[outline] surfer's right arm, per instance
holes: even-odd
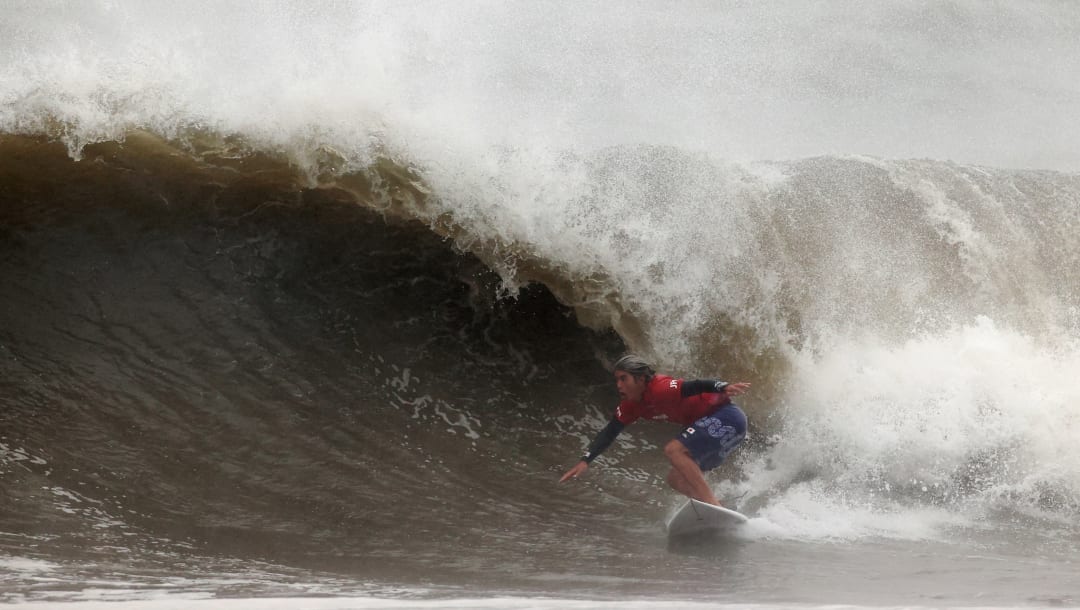
[[[563,482],[579,475],[587,469],[589,464],[605,450],[606,450],[618,435],[626,426],[615,417],[597,435],[587,449],[579,462],[562,476],[559,482]]]

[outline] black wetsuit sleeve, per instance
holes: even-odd
[[[683,382],[681,388],[681,396],[684,398],[697,395],[704,393],[722,393],[728,384],[727,382],[711,379],[698,379],[696,380],[688,380]]]
[[[590,463],[604,451],[608,448],[621,431],[625,428],[626,425],[616,419],[612,419],[605,428],[600,431],[581,458],[585,463]]]

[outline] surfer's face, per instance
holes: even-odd
[[[636,377],[624,371],[616,371],[614,375],[619,395],[623,400],[640,401],[643,395],[646,384],[645,377]]]

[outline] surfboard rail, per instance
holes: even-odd
[[[667,523],[668,536],[673,537],[708,532],[716,532],[731,529],[747,522],[748,518],[744,515],[736,511],[691,499],[676,512]]]

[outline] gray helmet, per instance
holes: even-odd
[[[643,376],[647,378],[652,378],[655,374],[655,370],[644,359],[639,356],[633,355],[625,355],[617,361],[614,366],[614,370],[626,372],[636,377]]]

